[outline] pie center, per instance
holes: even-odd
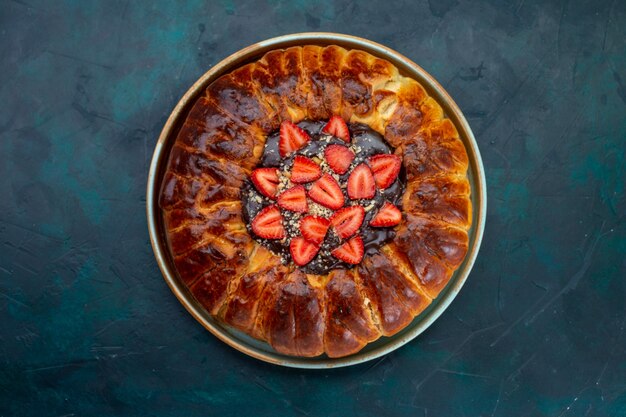
[[[346,124],[339,116],[334,116],[328,121],[304,121],[296,124],[285,120],[278,131],[268,137],[260,164],[251,174],[242,191],[244,217],[250,234],[262,244],[281,257],[285,264],[293,263],[307,273],[324,274],[335,268],[349,268],[360,263],[365,253],[375,252],[395,235],[393,228],[400,223],[402,216],[399,207],[405,184],[401,158],[393,154],[394,150],[380,134],[363,124]]]

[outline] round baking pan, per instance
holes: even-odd
[[[147,217],[151,243],[159,266],[165,280],[177,298],[199,323],[222,341],[244,353],[258,359],[279,365],[302,368],[329,368],[353,365],[377,358],[397,349],[413,339],[430,326],[450,304],[466,281],[477,256],[483,234],[486,215],[486,185],[483,165],[475,138],[464,116],[453,100],[438,82],[419,66],[400,54],[384,46],[362,38],[334,33],[300,33],[274,38],[254,44],[237,52],[220,62],[202,76],[184,95],[173,110],[164,127],[157,142],[151,163],[147,187]],[[472,224],[469,233],[469,248],[465,260],[457,270],[446,287],[424,312],[419,315],[405,328],[394,336],[381,338],[367,345],[358,353],[343,358],[330,358],[323,356],[312,358],[293,357],[279,354],[266,343],[254,339],[214,318],[194,298],[178,276],[170,254],[165,233],[162,212],[157,204],[170,150],[189,110],[208,85],[222,75],[259,58],[268,51],[306,44],[323,45],[335,44],[348,49],[358,49],[387,60],[396,66],[402,74],[417,80],[442,107],[446,115],[455,125],[466,148],[469,159],[469,177],[473,210]]]

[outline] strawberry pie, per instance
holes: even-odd
[[[211,83],[191,108],[171,150],[159,200],[172,259],[179,278],[196,300],[215,318],[262,341],[283,355],[341,357],[356,353],[375,340],[401,332],[440,294],[466,256],[472,216],[467,153],[452,121],[448,119],[435,99],[416,81],[405,76],[389,62],[359,50],[349,50],[336,46],[307,45],[275,50],[224,75]]]

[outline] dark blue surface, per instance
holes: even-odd
[[[365,2],[98,2],[48,2],[5,0],[0,5],[0,156],[0,308],[0,415],[74,416],[96,415],[467,416],[626,416],[626,78],[626,2],[568,1],[557,3],[521,0],[508,4],[499,1]],[[483,248],[468,282],[454,303],[426,333],[396,352],[374,362],[334,371],[304,371],[280,368],[245,357],[212,337],[181,307],[160,276],[149,242],[144,211],[146,177],[153,146],[170,111],[187,88],[213,64],[244,46],[277,35],[311,30],[334,31],[362,36],[387,45],[419,63],[445,86],[466,114],[482,150],[489,188],[489,211]]]

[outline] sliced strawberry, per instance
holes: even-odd
[[[353,170],[349,177],[347,185],[347,189],[349,197],[354,200],[359,199],[370,199],[375,196],[376,186],[373,175],[370,169],[366,164],[362,163]]]
[[[262,238],[269,239],[281,239],[285,237],[286,233],[282,221],[280,210],[276,205],[270,205],[261,210],[253,220],[251,224],[252,229],[255,234]]]
[[[323,129],[322,132],[333,135],[338,138],[342,139],[346,142],[350,143],[350,133],[347,125],[345,121],[339,116],[333,115]]]
[[[358,231],[363,221],[365,214],[364,208],[358,204],[354,206],[349,206],[337,211],[331,218],[330,222],[338,236],[343,239],[350,237]]]
[[[287,210],[304,213],[308,211],[308,206],[306,198],[306,191],[303,185],[300,185],[293,187],[280,194],[277,201],[279,206]]]
[[[292,239],[290,243],[290,252],[294,263],[300,266],[303,266],[310,262],[315,256],[319,250],[319,246],[314,243],[307,241],[303,236],[299,236]]]
[[[300,225],[300,230],[304,238],[309,241],[316,244],[321,244],[323,241],[327,232],[327,230],[330,224],[329,220],[325,218],[316,216],[306,216],[301,220]]]
[[[344,204],[344,197],[338,183],[330,174],[325,174],[319,179],[313,183],[308,193],[310,198],[314,201],[328,208],[335,210],[341,208]]]
[[[279,150],[281,157],[285,157],[295,151],[301,148],[311,140],[307,132],[302,129],[292,122],[286,120],[281,123],[280,129]]]
[[[346,173],[351,164],[355,157],[354,152],[345,146],[333,144],[325,148],[324,155],[326,160],[331,169],[338,174],[342,174]]]
[[[347,263],[352,264],[358,264],[362,260],[364,253],[364,245],[361,237],[357,235],[349,240],[339,247],[333,250],[331,253],[333,256]]]
[[[313,181],[317,179],[321,176],[321,171],[320,167],[317,163],[310,159],[301,155],[297,155],[294,159],[294,161],[291,172],[291,178],[290,178],[293,183],[305,183]]]
[[[388,202],[385,202],[373,219],[369,222],[370,226],[377,227],[387,227],[394,226],[400,223],[402,215],[399,209],[394,205]]]
[[[279,173],[278,169],[274,168],[258,168],[253,171],[251,175],[251,179],[258,191],[265,196],[274,199],[276,195],[277,189],[279,182]]]
[[[397,177],[401,167],[401,158],[396,155],[390,154],[380,154],[372,156],[368,161],[375,179],[376,184],[379,189],[386,189],[394,182]]]

